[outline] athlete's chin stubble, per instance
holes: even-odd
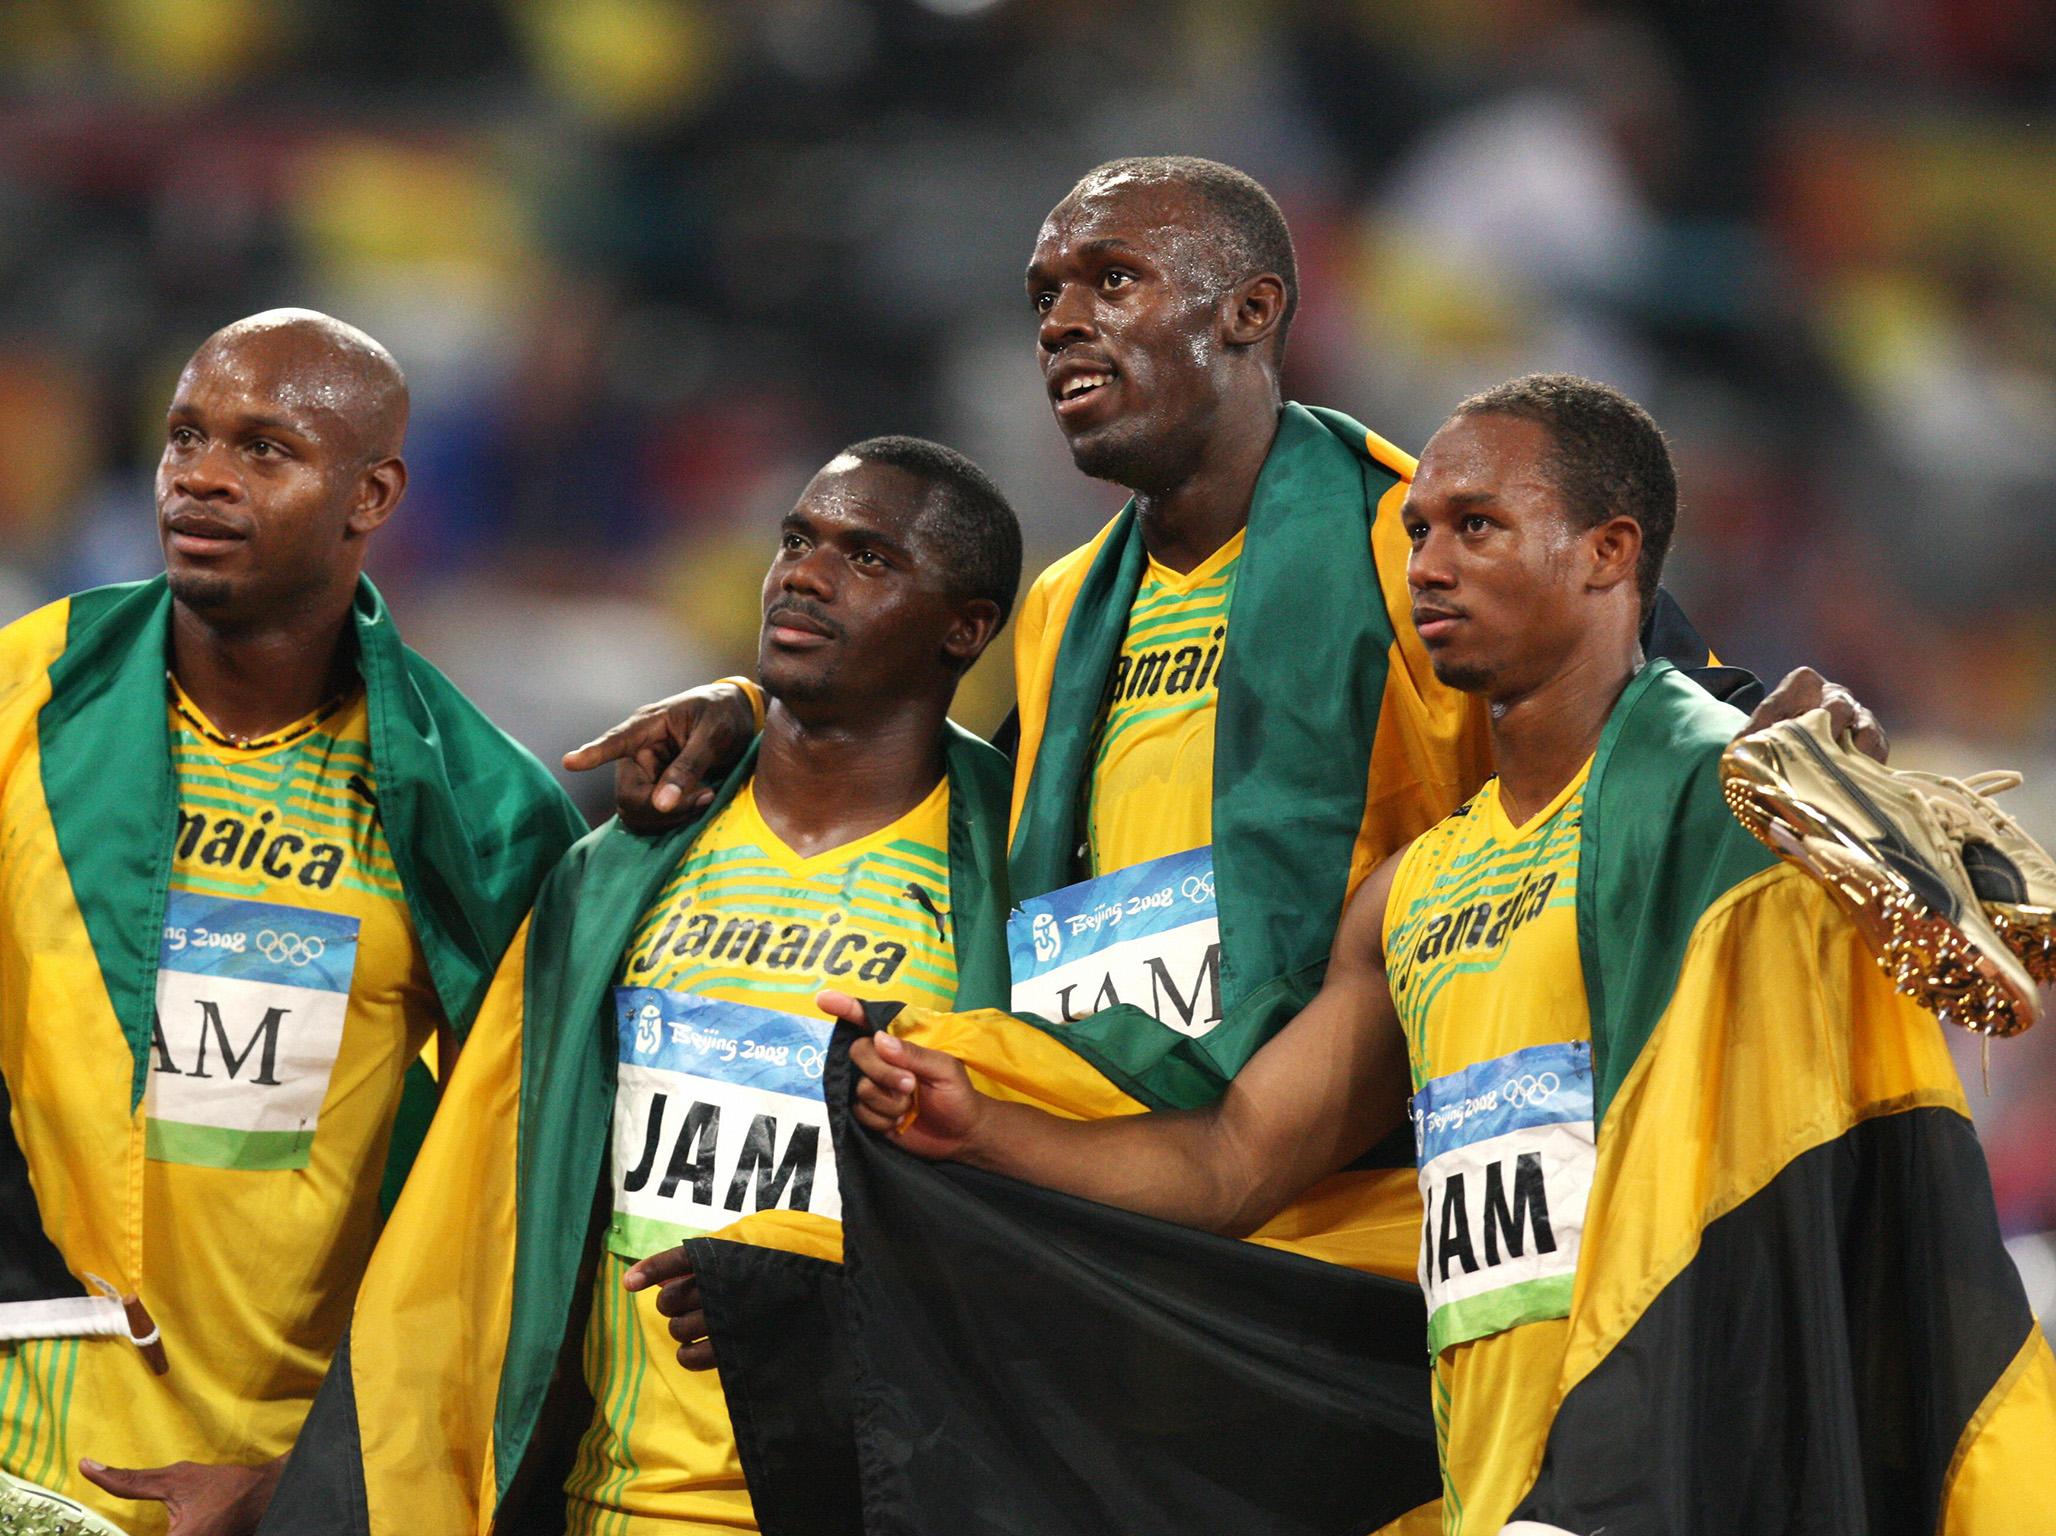
[[[1155,483],[1152,460],[1146,442],[1138,441],[1136,431],[1127,424],[1118,424],[1110,428],[1073,440],[1070,445],[1075,467],[1090,477],[1134,489]]]
[[[758,672],[760,682],[769,696],[788,702],[805,703],[820,701],[831,696],[835,690],[836,668],[832,662],[816,668],[791,663],[773,653],[760,656]]]
[[[1468,664],[1430,656],[1431,669],[1438,681],[1459,692],[1472,693],[1486,693],[1497,675],[1496,670],[1481,664]]]
[[[185,607],[196,612],[216,612],[230,605],[235,595],[234,583],[225,577],[188,571],[167,572],[168,585],[173,598]]]

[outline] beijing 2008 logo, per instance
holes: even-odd
[[[1503,1102],[1514,1108],[1545,1104],[1562,1084],[1556,1072],[1545,1072],[1541,1074],[1527,1074],[1507,1079],[1501,1086],[1499,1091]]]
[[[1055,958],[1061,949],[1061,935],[1055,916],[1047,911],[1035,914],[1030,927],[1030,934],[1036,959],[1045,964]]]
[[[318,937],[278,931],[267,928],[257,933],[256,942],[261,953],[275,963],[303,966],[321,957],[325,950],[325,942]]]

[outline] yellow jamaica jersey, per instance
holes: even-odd
[[[1550,1419],[1595,1158],[1590,1025],[1576,926],[1576,883],[1587,765],[1553,802],[1520,827],[1509,822],[1495,778],[1455,814],[1418,838],[1401,858],[1387,910],[1384,952],[1394,1003],[1407,1039],[1414,1094],[1411,1103],[1424,1209],[1418,1276],[1428,1301],[1437,1430],[1444,1467],[1444,1532],[1495,1535],[1532,1479]]]
[[[613,1208],[584,1343],[584,1369],[597,1409],[566,1485],[572,1536],[756,1529],[719,1378],[681,1368],[654,1290],[631,1294],[620,1288],[623,1271],[638,1258],[765,1209],[799,1210],[833,1222],[840,1210],[820,1079],[831,1027],[814,1006],[815,993],[832,984],[929,1008],[949,1008],[958,985],[949,904],[947,781],[919,805],[876,833],[809,858],[794,853],[764,821],[748,784],[697,838],[638,925],[624,955],[614,991],[620,1042],[610,1168]]]
[[[1224,653],[1230,606],[1247,530],[1238,533],[1190,572],[1179,573],[1149,558],[1132,607],[1125,637],[1107,682],[1105,714],[1098,733],[1090,777],[1089,844],[1091,874],[1098,876],[1212,843],[1214,735],[1219,663]]]
[[[219,1462],[253,1463],[285,1452],[325,1371],[375,1234],[378,1188],[403,1077],[440,1015],[379,819],[363,689],[282,731],[243,746],[230,743],[174,685],[170,707],[177,818],[149,1066],[142,1223],[152,1255],[149,1303],[166,1340],[171,1374],[152,1376],[135,1347],[119,1339],[47,1340],[0,1353],[0,1466],[39,1483],[65,1483],[76,1457],[147,1464],[165,1459],[153,1446],[205,1444]],[[163,1529],[162,1506],[110,1504],[115,1516],[137,1532]]]

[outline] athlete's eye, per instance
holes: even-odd
[[[1049,290],[1040,290],[1031,295],[1031,302],[1037,314],[1045,314],[1053,307],[1055,300],[1055,294]]]
[[[801,534],[787,532],[781,536],[780,546],[782,551],[789,554],[796,554],[803,553],[807,547],[807,542]]]
[[[1493,525],[1492,519],[1483,515],[1474,513],[1468,515],[1462,520],[1461,527],[1466,534],[1480,534],[1490,529]]]
[[[256,439],[250,445],[250,453],[260,458],[269,458],[282,456],[283,450],[275,443],[267,439]]]
[[[1425,523],[1413,522],[1404,525],[1406,535],[1411,543],[1419,544],[1424,537],[1427,530]]]
[[[886,568],[886,561],[876,551],[866,548],[859,548],[851,557],[853,562],[868,568],[881,569]]]
[[[1101,286],[1104,290],[1115,291],[1132,285],[1135,281],[1134,274],[1119,268],[1110,268],[1101,277]]]
[[[171,429],[168,435],[171,444],[180,448],[190,448],[199,441],[199,433],[189,426],[178,426]]]

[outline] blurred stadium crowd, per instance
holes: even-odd
[[[966,450],[1021,508],[1033,559],[1077,543],[1118,504],[1071,468],[1041,393],[1021,272],[1039,219],[1088,165],[1119,153],[1181,151],[1229,160],[1272,187],[1295,227],[1305,281],[1289,393],[1340,407],[1415,449],[1462,394],[1533,367],[1589,372],[1646,402],[1675,440],[1686,510],[1672,584],[1725,658],[1773,675],[1803,659],[1852,686],[1888,720],[1902,765],[2027,769],[2017,814],[2056,842],[2056,11],[2036,0],[1800,0],[1603,5],[1574,0],[280,0],[8,0],[0,26],[0,621],[68,589],[149,574],[158,565],[149,486],[176,369],[214,327],[277,303],[326,308],[385,340],[413,380],[412,491],[371,559],[410,639],[547,760],[641,700],[750,663],[772,516],[837,445],[876,431],[919,431]],[[2056,1025],[1994,1049],[1990,1100],[1964,1054],[2008,1231],[2056,1229]],[[1007,708],[1005,663],[986,662],[967,697],[967,723],[990,727]]]

